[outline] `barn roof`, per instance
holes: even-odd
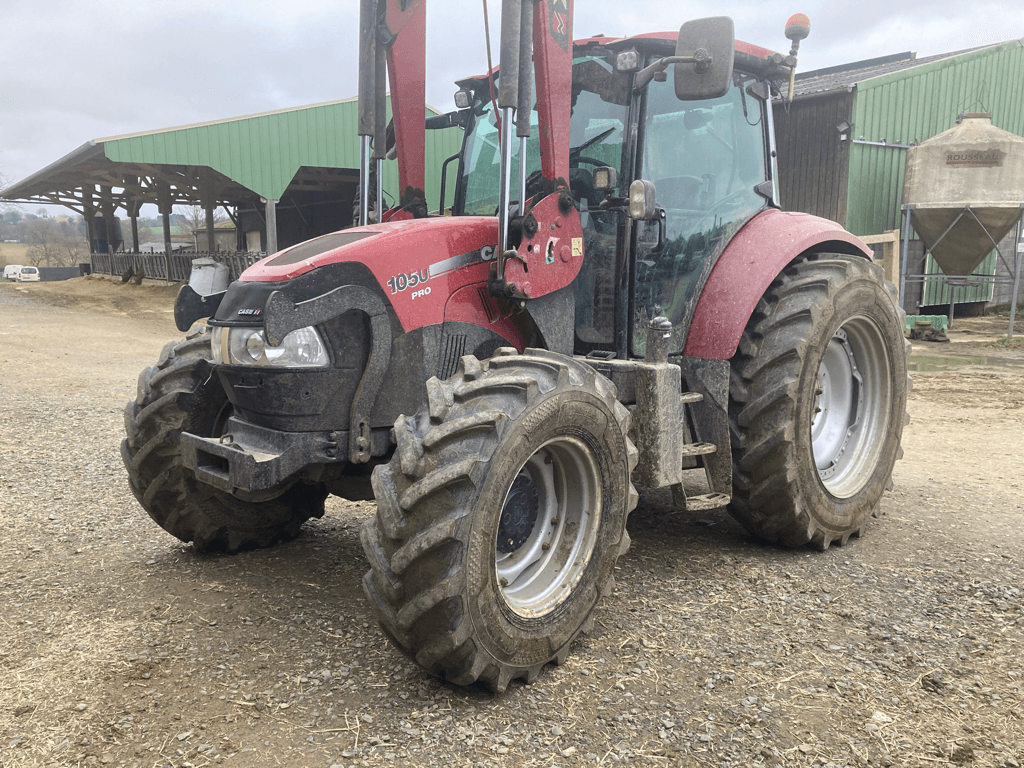
[[[260,198],[280,200],[286,192],[318,191],[345,182],[356,182],[359,163],[359,138],[357,134],[357,102],[355,98],[90,140],[60,159],[0,192],[0,198],[14,201],[62,204],[80,211],[99,187],[120,207],[158,202],[160,195],[172,195],[174,203],[197,203],[213,189],[217,204],[234,205]],[[448,134],[461,133],[457,128],[427,132],[427,155],[436,152],[445,158],[458,148],[458,139]],[[438,113],[428,106],[428,115]]]
[[[841,90],[851,90],[858,85],[877,78],[903,72],[938,62],[957,58],[966,54],[989,50],[1001,50],[1004,45],[1024,45],[1024,40],[1015,40],[1007,42],[964,49],[957,51],[919,58],[916,53],[909,51],[811,71],[797,73],[794,91],[794,98],[816,95]],[[788,91],[788,82],[782,86],[784,91]]]

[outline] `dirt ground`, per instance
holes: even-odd
[[[645,492],[629,523],[633,547],[620,561],[616,592],[599,609],[595,631],[578,642],[566,664],[498,696],[432,679],[387,646],[361,591],[364,564],[358,532],[374,505],[330,501],[328,514],[286,546],[232,557],[200,556],[153,525],[131,495],[118,451],[124,404],[134,396],[137,376],[177,334],[172,321],[173,288],[84,278],[59,283],[0,286],[0,766],[277,766],[422,765],[937,766],[1018,766],[1023,765],[1024,601],[1024,345],[1005,342],[1007,318],[958,318],[947,343],[915,342],[910,416],[893,490],[863,537],[824,553],[782,550],[755,542],[723,512],[673,514],[665,493]]]

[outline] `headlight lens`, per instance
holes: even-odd
[[[321,367],[329,365],[330,359],[319,333],[312,326],[298,329],[286,335],[279,347],[269,346],[261,328],[214,327],[212,335],[212,358],[214,362],[238,365],[288,367]]]

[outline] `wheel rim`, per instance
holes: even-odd
[[[878,463],[888,427],[892,385],[885,341],[878,326],[868,318],[858,317],[847,321],[831,339],[822,358],[817,375],[817,388],[811,425],[812,450],[820,481],[833,496],[846,498],[854,495],[866,485]]]
[[[525,618],[535,618],[549,613],[569,597],[582,576],[593,553],[600,525],[602,493],[599,470],[593,453],[581,440],[562,436],[544,444],[521,466],[504,499],[495,545],[495,572],[504,601],[513,612]]]

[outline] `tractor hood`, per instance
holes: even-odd
[[[498,240],[498,222],[496,217],[474,216],[457,218],[443,217],[398,221],[353,228],[322,236],[271,255],[246,270],[238,279],[244,283],[285,283],[320,268],[343,263],[361,263],[371,272],[404,327],[413,328],[443,320],[446,300],[460,288],[473,283],[486,283]]]

